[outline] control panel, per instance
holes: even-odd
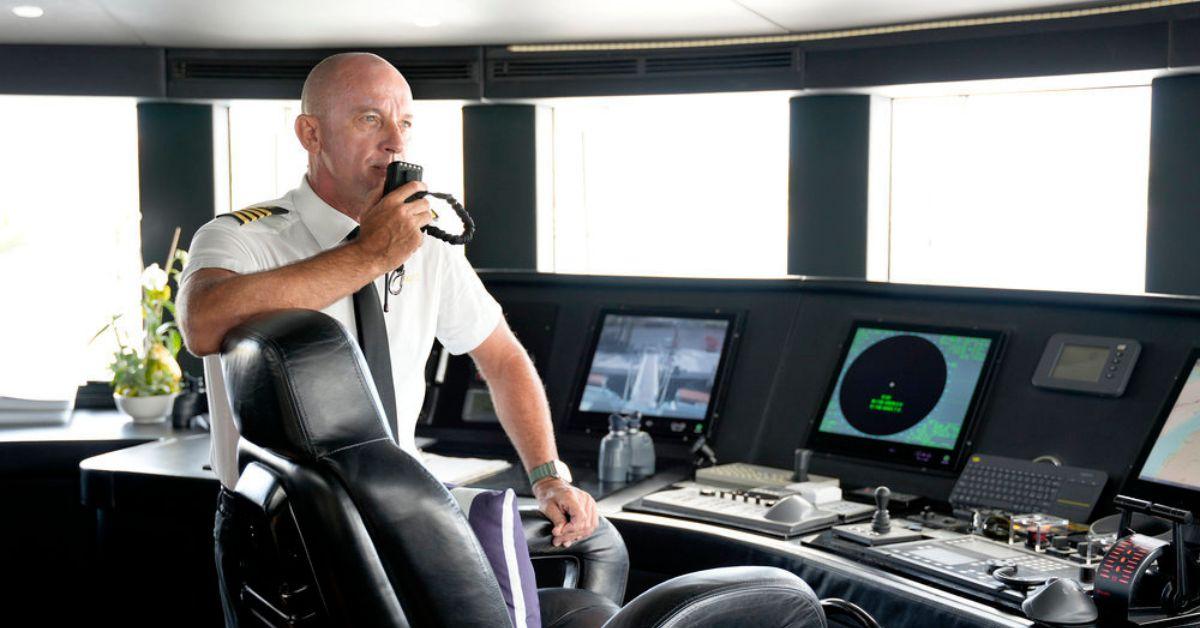
[[[958,536],[950,538],[928,540],[873,548],[895,565],[903,565],[902,570],[950,580],[984,592],[998,594],[1005,590],[1006,586],[992,574],[1000,567],[1017,566],[1016,573],[1033,578],[1043,579],[1054,578],[1080,580],[1080,563],[1032,551],[1021,545],[1010,545],[976,536]]]
[[[767,487],[746,490],[716,487],[695,483],[685,483],[679,487],[648,495],[626,508],[723,525],[786,538],[827,528],[840,523],[860,520],[870,516],[874,509],[868,505],[840,500],[840,490],[830,486],[820,486],[806,498],[799,491]],[[838,498],[822,500],[825,496]],[[831,487],[837,495],[830,494]]]
[[[985,600],[1018,603],[1024,598],[1012,583],[1043,584],[1051,578],[1068,579],[1079,583],[1086,589],[1090,589],[1090,576],[1099,555],[1091,559],[1071,553],[1038,552],[1020,543],[1011,544],[979,536],[926,528],[920,530],[921,540],[877,546],[849,542],[830,531],[808,540],[807,544],[925,581],[974,593]],[[1005,578],[998,578],[994,573],[1003,569]]]

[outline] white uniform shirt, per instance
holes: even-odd
[[[460,249],[428,236],[415,254],[405,264],[406,273],[401,294],[389,296],[390,312],[385,313],[397,404],[398,438],[401,448],[416,456],[415,426],[424,398],[424,368],[435,336],[452,355],[473,351],[500,323],[501,309],[482,284]],[[181,280],[186,281],[192,273],[203,268],[222,268],[241,274],[264,271],[303,260],[339,245],[358,223],[330,206],[312,191],[305,178],[297,189],[274,201],[258,204],[263,207],[277,206],[289,210],[287,214],[269,216],[244,224],[230,216],[217,217],[198,230],[192,241],[189,261]],[[204,357],[212,433],[211,466],[224,486],[233,487],[237,480],[236,447],[238,436],[232,417],[218,354]],[[352,294],[322,310],[337,320],[357,339]],[[383,297],[382,277],[376,280],[377,292]]]

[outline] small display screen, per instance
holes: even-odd
[[[914,556],[947,565],[955,565],[973,562],[979,559],[967,555],[958,553],[944,548],[936,547],[928,547],[914,550],[908,553]]]
[[[706,419],[730,324],[730,320],[606,314],[577,409],[586,412],[605,413],[639,411],[645,416],[697,421]]]
[[[1164,423],[1155,438],[1154,443],[1139,473],[1139,479],[1192,490],[1200,490],[1200,362],[1194,361],[1186,380],[1174,402]]]
[[[1000,337],[998,333],[864,324],[856,324],[837,372],[837,379],[825,402],[809,445],[815,450],[931,468],[953,469],[962,457],[963,442],[980,391]]]
[[[1106,347],[1065,344],[1062,349],[1058,358],[1051,372],[1051,378],[1093,383],[1099,382],[1109,358],[1110,350]]]
[[[980,554],[988,558],[1003,559],[1015,558],[1023,555],[1020,551],[1013,550],[1001,545],[981,539],[970,538],[965,542],[957,544],[959,549],[966,550],[971,552]]]

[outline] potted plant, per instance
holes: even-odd
[[[117,407],[139,423],[150,423],[162,421],[171,413],[175,398],[179,394],[182,372],[176,358],[181,346],[181,337],[175,321],[163,321],[165,311],[174,317],[175,311],[170,283],[173,278],[178,286],[178,278],[187,260],[187,252],[173,245],[164,271],[156,262],[146,267],[141,275],[141,311],[142,323],[138,338],[130,338],[115,325],[121,316],[114,316],[110,323],[98,332],[98,336],[111,329],[116,337],[118,347],[111,365],[113,394]]]

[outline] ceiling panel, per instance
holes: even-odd
[[[420,0],[45,0],[0,0],[0,43],[113,44],[177,47],[248,47],[252,48],[381,46],[388,47],[665,39],[776,34],[827,30],[964,16],[1044,9],[1062,4],[1051,0],[443,0],[436,2]],[[16,18],[10,9],[17,4],[35,4],[44,7],[46,15],[37,19]],[[424,28],[413,24],[418,19],[439,20],[439,26]],[[1072,6],[1107,4],[1103,2],[1083,2]]]
[[[579,2],[564,0],[445,0],[435,3],[412,0],[299,0],[270,2],[265,0],[209,0],[202,2],[146,2],[142,0],[99,0],[117,17],[128,24],[152,45],[222,47],[405,46],[493,44],[629,38],[690,37],[718,34],[746,34],[777,33],[782,30],[731,0],[609,0],[602,2]],[[441,25],[426,29],[413,24],[417,19],[438,19]]]
[[[135,31],[109,14],[98,0],[0,0],[0,44],[56,44],[63,43],[109,45],[138,45],[143,43]],[[45,11],[42,17],[34,19],[19,18],[10,9],[20,5],[37,5]]]
[[[809,32],[869,26],[875,26],[962,17],[1045,10],[1064,6],[1062,0],[788,0],[738,0],[741,4],[791,32]],[[1083,1],[1068,5],[1074,7],[1114,4],[1110,1]]]

